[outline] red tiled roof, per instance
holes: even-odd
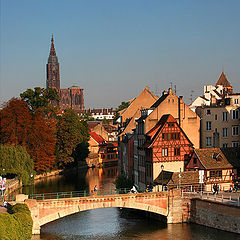
[[[91,132],[89,133],[92,138],[99,144],[101,144],[101,143],[106,141],[103,137],[94,132]]]

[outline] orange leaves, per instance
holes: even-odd
[[[25,101],[21,100],[15,98],[10,100],[4,107],[0,112],[0,131],[1,143],[5,144],[9,144],[20,145],[25,146],[32,159],[34,160],[34,167],[37,172],[45,171],[52,168],[55,163],[55,158],[54,154],[56,141],[55,133],[55,129],[56,123],[54,119],[49,118],[45,118],[43,113],[40,111],[31,112]]]

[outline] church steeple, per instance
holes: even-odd
[[[51,43],[50,56],[56,56],[56,53],[54,45],[54,39],[52,34]]]
[[[57,59],[54,43],[54,39],[52,34],[51,43],[50,54],[49,54],[47,66],[47,73],[46,88],[54,88],[60,91],[60,77],[59,68],[58,57]]]

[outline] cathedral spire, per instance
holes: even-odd
[[[53,35],[52,33],[51,43],[50,56],[56,56],[56,53],[54,45],[54,40]]]

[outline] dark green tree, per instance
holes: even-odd
[[[50,101],[57,102],[59,101],[59,97],[56,89],[51,88],[47,89],[42,88],[38,87],[35,87],[34,90],[30,89],[28,89],[24,92],[20,94],[20,96],[23,100],[27,102],[27,104],[32,111],[34,111],[39,108],[46,107],[49,105]]]
[[[114,117],[114,121],[116,121],[117,120],[119,116],[119,112],[124,109],[128,107],[129,106],[129,102],[125,102],[123,101],[116,109],[115,116]]]
[[[77,162],[77,161],[81,160],[88,155],[88,142],[89,138],[88,127],[87,122],[81,119],[75,111],[71,109],[67,109],[62,116],[59,116],[57,127],[57,134],[56,153],[56,157],[58,166],[62,168]]]
[[[34,172],[33,168],[34,166],[33,160],[31,159],[29,154],[28,153],[25,148],[19,145],[16,146],[12,145],[0,145],[0,175],[13,174],[17,176],[22,180],[23,184],[27,184],[31,182],[31,177],[30,177]]]

